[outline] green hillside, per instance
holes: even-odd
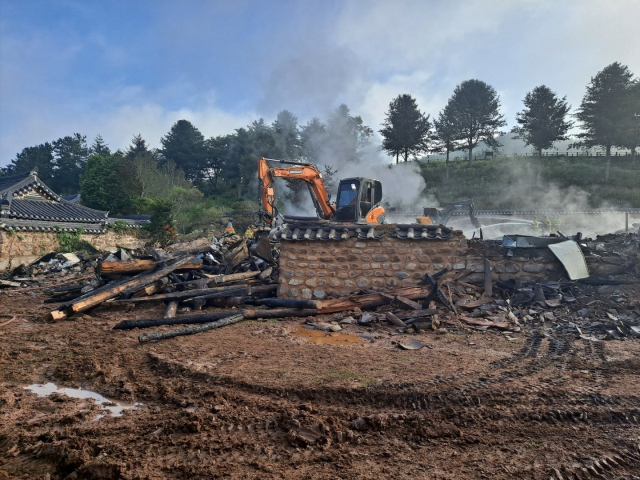
[[[543,157],[541,167],[539,158],[517,156],[475,161],[470,167],[466,161],[457,160],[450,162],[448,180],[445,162],[419,163],[419,171],[426,183],[425,195],[434,197],[441,204],[472,197],[478,209],[572,209],[609,207],[629,207],[640,208],[640,159],[632,162],[631,157],[613,157],[609,183],[604,181],[605,158],[601,157]]]

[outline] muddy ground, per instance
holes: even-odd
[[[353,337],[339,337],[320,344],[298,333],[302,318],[285,321],[250,321],[189,337],[180,337],[154,344],[138,344],[138,331],[112,331],[111,326],[123,319],[162,316],[163,306],[151,306],[130,310],[102,308],[70,320],[47,324],[40,319],[51,307],[38,292],[0,291],[0,478],[176,478],[377,479],[388,478],[489,479],[540,478],[640,478],[640,340],[589,342],[572,335],[546,336],[542,327],[525,328],[510,341],[501,333],[451,329],[441,333],[397,334],[391,326],[346,326],[344,333],[375,333],[379,339],[352,342]],[[93,402],[57,394],[42,398],[24,389],[26,385],[49,382],[65,387],[89,389],[122,404],[142,403],[119,417],[96,418],[103,410]],[[401,351],[395,343],[406,338],[422,340],[428,346],[418,351]],[[638,300],[638,288],[626,291]]]

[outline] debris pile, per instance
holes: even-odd
[[[511,244],[474,241],[484,260],[484,282],[445,268],[433,274],[426,273],[419,285],[383,292],[366,289],[349,296],[316,300],[276,299],[279,247],[266,236],[260,239],[246,238],[233,234],[218,239],[175,245],[162,251],[135,252],[122,249],[105,257],[87,253],[47,255],[31,265],[14,270],[1,286],[20,286],[25,279],[33,280],[71,270],[82,276],[71,283],[46,290],[52,297],[45,302],[60,304],[46,316],[51,321],[63,319],[99,306],[131,306],[146,303],[165,303],[167,309],[162,317],[121,321],[114,329],[142,329],[172,325],[189,325],[178,329],[140,334],[139,341],[144,342],[207,331],[247,319],[305,317],[303,328],[325,331],[329,335],[345,328],[361,330],[363,338],[375,338],[378,325],[391,325],[394,334],[496,329],[510,339],[516,334],[534,330],[550,334],[569,334],[593,341],[640,337],[640,300],[629,293],[632,285],[640,282],[640,237],[633,235],[609,235],[590,240],[576,240],[592,275],[578,280],[539,280],[513,279],[494,281],[488,259],[493,256],[512,257],[523,251],[534,257],[531,249],[546,249],[558,243],[545,241],[535,246],[530,237],[526,246],[519,247],[515,238]],[[398,346],[413,350],[421,346],[404,342]],[[207,307],[215,309],[198,314],[188,313]]]
[[[85,285],[69,285],[55,288],[50,292],[57,297],[63,292],[69,294],[64,298],[51,299],[64,302],[48,315],[49,320],[58,320],[85,311],[99,305],[126,303],[168,302],[167,315],[176,315],[178,301],[185,303],[192,309],[200,309],[207,304],[216,304],[220,299],[232,302],[235,297],[240,296],[272,293],[276,290],[277,270],[272,249],[268,239],[257,241],[246,239],[237,235],[229,235],[220,239],[214,238],[213,244],[205,245],[200,242],[193,245],[181,245],[170,253],[151,249],[148,255],[135,255],[122,249],[99,261],[96,266],[96,278]]]

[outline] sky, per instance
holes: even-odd
[[[304,123],[315,116],[323,118],[343,102],[378,133],[391,99],[406,92],[415,97],[421,110],[434,116],[442,109],[457,84],[476,77],[496,88],[510,129],[526,93],[544,83],[577,108],[592,76],[616,60],[640,76],[640,0],[317,0],[233,0],[77,0],[0,0],[0,167],[10,162],[21,149],[78,132],[86,136],[90,144],[99,133],[112,149],[126,148],[134,135],[141,134],[153,148],[177,120],[188,119],[207,137],[230,133],[260,117],[272,122],[279,110],[289,109]]]

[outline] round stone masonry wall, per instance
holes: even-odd
[[[416,285],[423,279],[426,272],[433,273],[447,267],[453,270],[455,264],[463,264],[466,269],[467,241],[460,231],[455,231],[449,240],[423,239],[400,239],[385,237],[380,240],[369,239],[365,240],[353,238],[331,241],[289,241],[281,240],[279,265],[280,269],[278,297],[283,298],[312,299],[323,299],[328,297],[343,296],[366,289],[379,291],[392,290],[399,287]]]

